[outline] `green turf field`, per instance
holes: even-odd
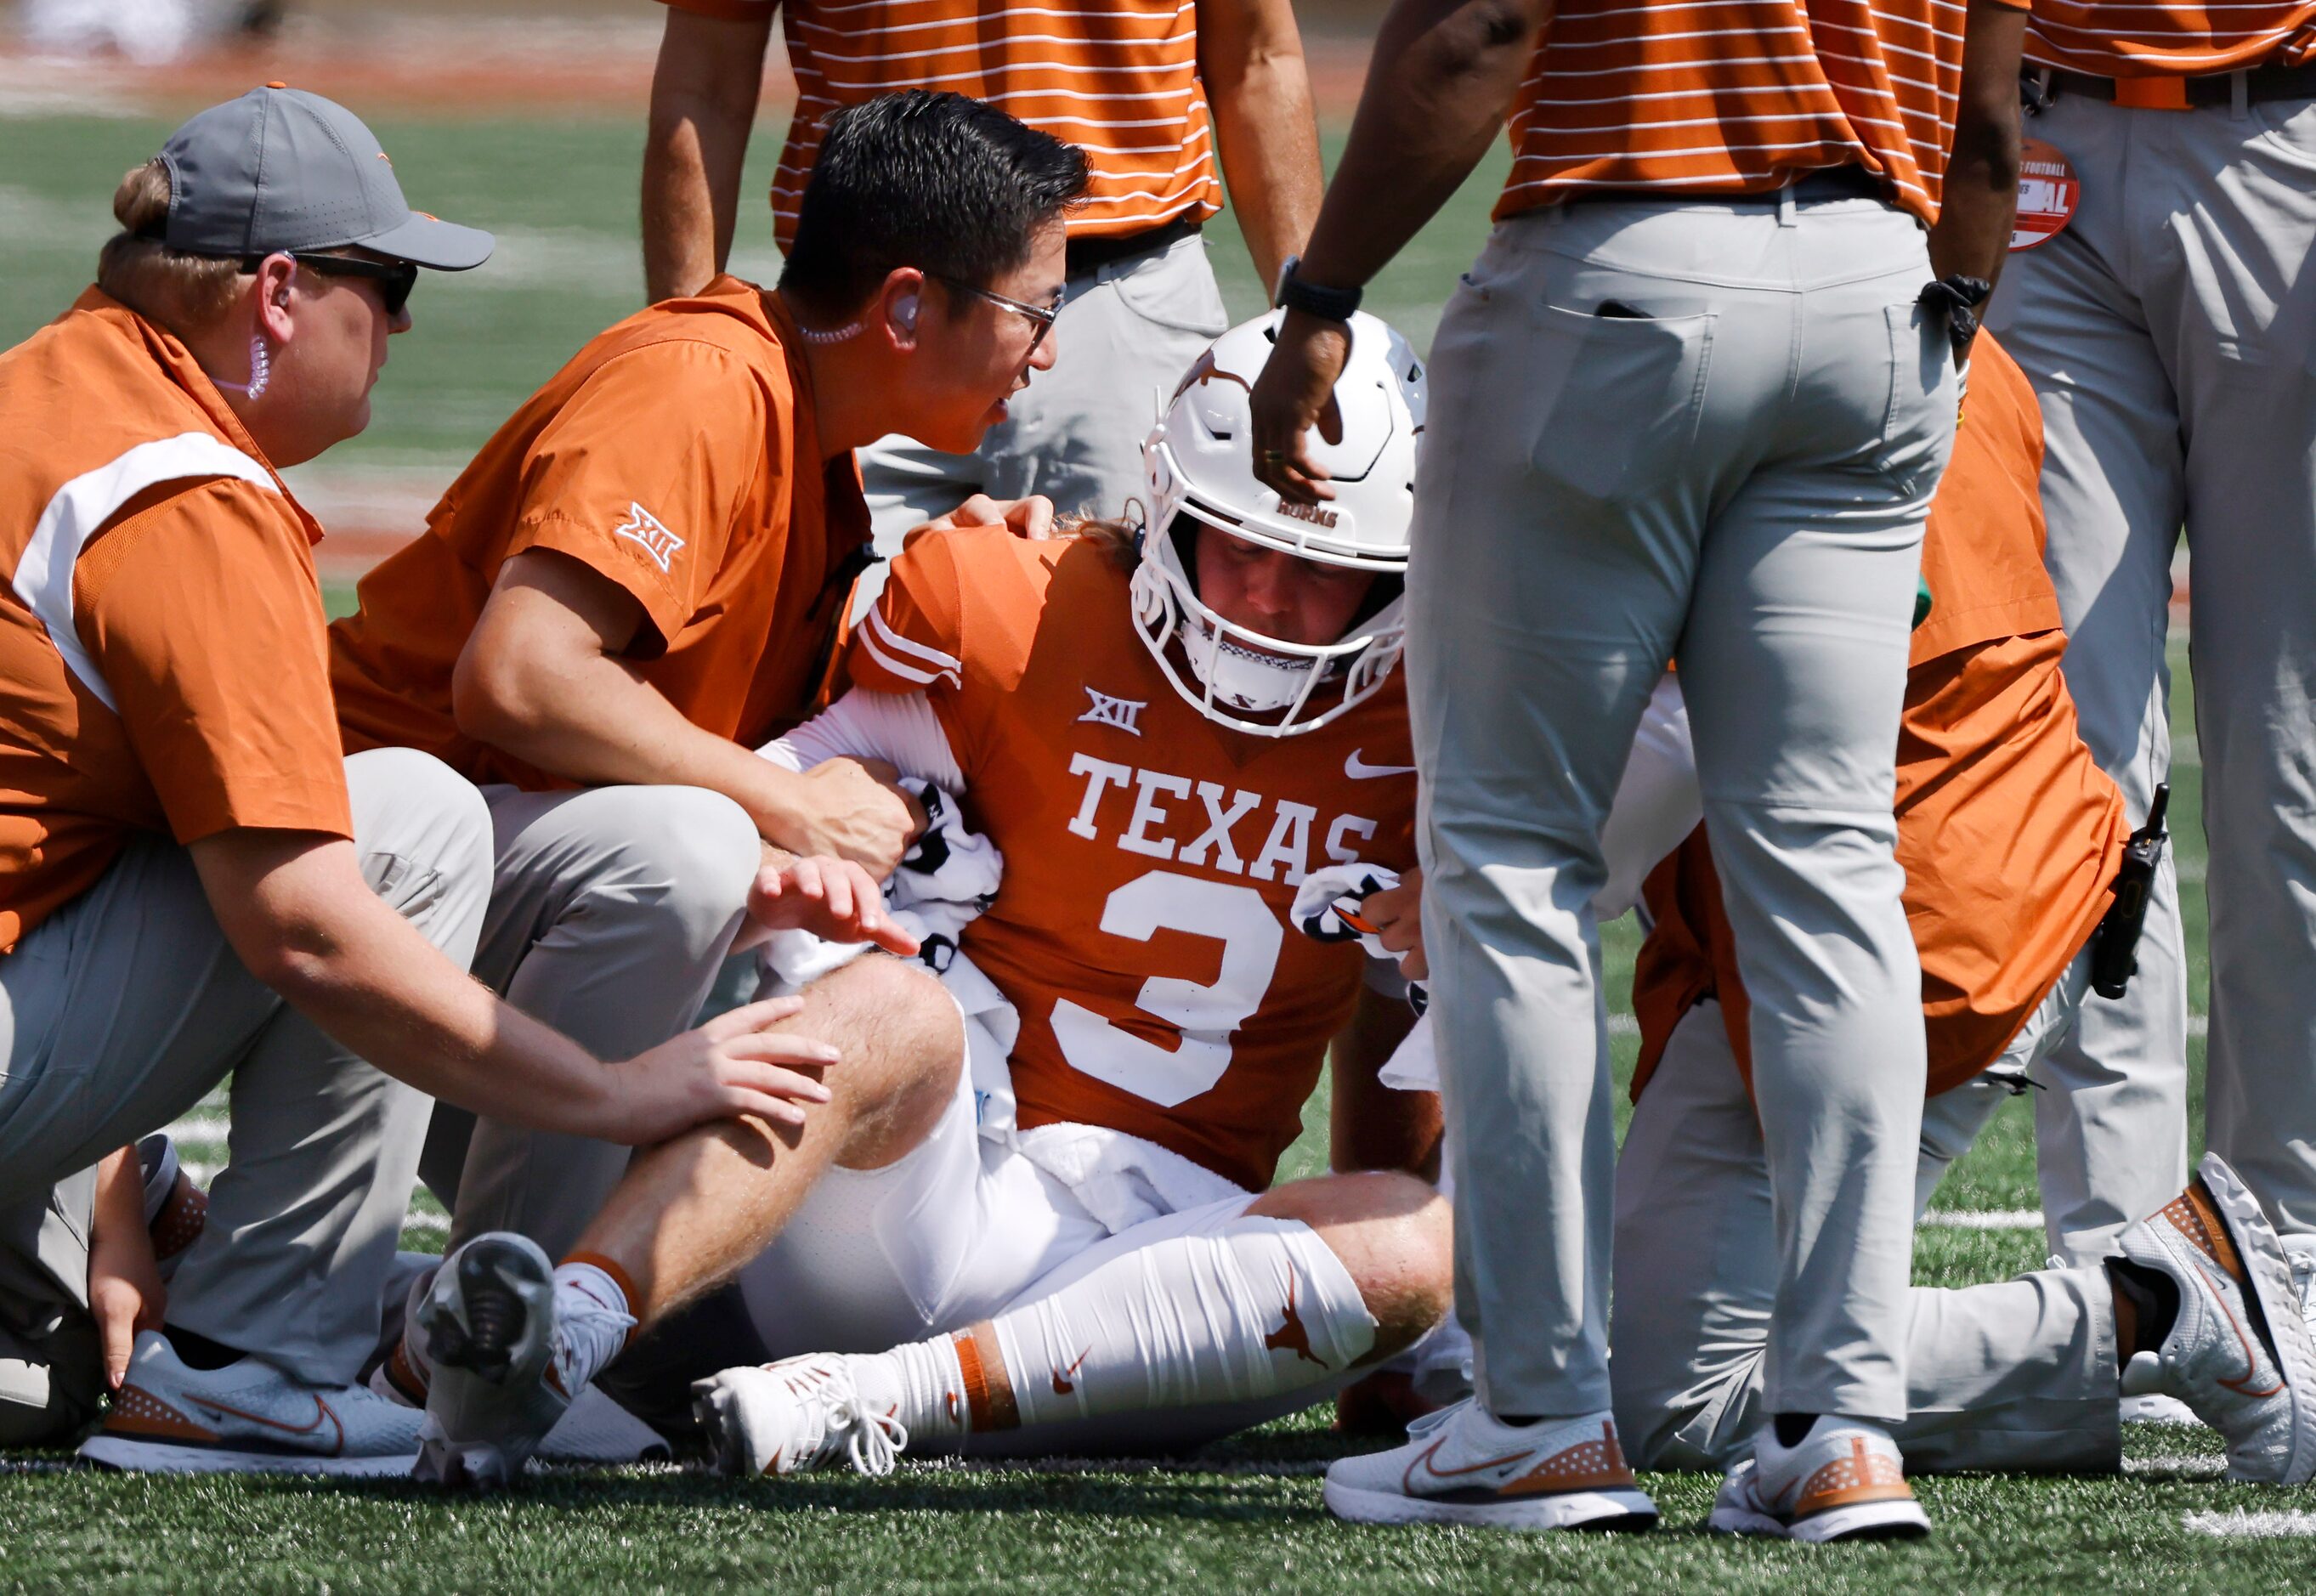
[[[1697,1533],[1714,1485],[1701,1476],[1652,1476],[1668,1529],[1646,1539],[1537,1541],[1459,1532],[1348,1530],[1323,1514],[1315,1473],[1338,1449],[1319,1413],[1247,1438],[1188,1467],[907,1468],[894,1481],[732,1485],[670,1469],[557,1474],[498,1501],[445,1500],[407,1485],[346,1486],[290,1481],[168,1482],[65,1472],[50,1458],[0,1466],[0,1589],[494,1590],[728,1589],[1047,1592],[1118,1588],[1254,1591],[1493,1590],[1564,1583],[1604,1590],[2026,1590],[2075,1583],[2117,1590],[2248,1589],[2296,1585],[2310,1565],[2306,1523],[2241,1517],[2293,1509],[2304,1499],[2216,1485],[2213,1439],[2200,1431],[2152,1430],[2132,1438],[2133,1471],[2118,1481],[1926,1480],[1921,1489],[1941,1528],[1929,1547],[1814,1551],[1721,1544]],[[641,290],[633,236],[640,120],[425,122],[377,120],[415,203],[501,233],[501,257],[468,279],[429,278],[414,301],[419,329],[396,342],[370,433],[334,451],[324,467],[405,474],[439,487],[504,415],[590,334],[634,308]],[[0,347],[15,342],[63,308],[89,277],[119,173],[152,152],[174,119],[0,119]],[[1500,165],[1493,162],[1382,281],[1369,303],[1427,345],[1439,301],[1478,245]],[[2031,1120],[2013,1103],[1950,1178],[1937,1207],[1964,1217],[2034,1208]],[[2040,1262],[2039,1232],[1945,1223],[1922,1232],[1917,1278],[1945,1286],[1992,1279]],[[2181,711],[2174,812],[2187,891],[2195,1010],[2204,1009],[2205,962],[2195,740]],[[1226,218],[1209,233],[1234,313],[1251,314],[1262,297]],[[192,1160],[222,1161],[222,1101],[180,1127]],[[753,276],[771,270],[769,218],[750,209],[735,265]],[[1635,941],[1629,923],[1608,929],[1611,1003],[1622,1008]],[[441,1210],[422,1196],[405,1244],[439,1248]],[[1309,1135],[1287,1156],[1285,1177],[1319,1170],[1324,1136]],[[748,188],[762,192],[773,146],[760,138]],[[1621,1068],[1634,1050],[1628,1022],[1617,1039]],[[2203,1042],[2189,1044],[2200,1083]]]
[[[427,274],[412,301],[415,328],[394,341],[369,432],[333,450],[320,466],[435,468],[444,483],[516,406],[594,333],[639,307],[644,290],[636,234],[641,120],[443,122],[379,118],[373,122],[414,204],[496,232],[498,254],[472,274]],[[111,231],[111,194],[122,172],[155,153],[173,120],[92,118],[0,120],[0,347],[10,346],[62,310],[93,278],[96,251]],[[1384,276],[1368,305],[1428,348],[1439,299],[1478,248],[1505,159],[1500,151],[1468,184],[1450,211]],[[1208,228],[1214,261],[1234,318],[1253,315],[1266,298],[1227,214]],[[777,274],[769,208],[754,201],[744,209],[733,270],[762,281]],[[766,193],[778,139],[757,138],[744,192]]]

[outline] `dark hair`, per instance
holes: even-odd
[[[779,286],[807,309],[830,317],[855,313],[893,271],[904,265],[981,288],[1028,260],[1034,233],[1081,200],[1091,178],[1086,155],[985,103],[950,93],[913,89],[880,95],[836,112],[826,124]]]

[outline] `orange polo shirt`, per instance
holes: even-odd
[[[1561,0],[1544,30],[1508,124],[1515,161],[1495,212],[1497,218],[1606,188],[1660,194],[1761,192],[1819,168],[1857,165],[1883,178],[1893,201],[1927,222],[1935,219],[1952,138],[1961,74],[1964,6],[1959,0]]]
[[[1966,1082],[1998,1059],[2104,917],[2129,828],[2120,794],[2082,744],[2060,665],[2066,640],[2042,557],[2044,525],[2037,486],[2042,454],[2041,419],[2031,388],[2008,355],[1982,334],[1973,359],[1969,394],[1951,463],[1931,510],[1921,563],[1934,608],[1913,635],[1896,771],[1897,858],[1907,877],[1903,900],[1920,958],[1930,1093]],[[1644,891],[1653,923],[1636,966],[1634,1003],[1643,1040],[1633,1092],[1640,1092],[1681,1015],[1702,998],[1717,997],[1740,1066],[1750,1075],[1749,1011],[1705,831],[1701,826],[1651,874]]]
[[[352,835],[351,814],[329,686],[322,606],[310,549],[321,529],[295,501],[183,343],[94,288],[61,317],[0,357],[0,949],[12,949],[42,921],[96,883],[133,834],[152,831],[188,843],[240,826]]]
[[[332,670],[347,748],[410,745],[437,755],[473,780],[540,789],[568,784],[459,731],[451,709],[452,673],[505,561],[537,548],[578,560],[637,599],[646,620],[626,653],[639,675],[699,727],[754,745],[803,718],[819,684],[869,522],[851,454],[824,460],[815,425],[809,378],[792,323],[771,293],[724,275],[694,297],[653,305],[595,337],[499,430],[433,509],[425,533],[374,569],[359,585],[360,611],[331,626]]]
[[[1199,70],[1197,6],[1189,0],[1102,0],[1098,4],[1025,6],[958,0],[664,0],[681,9],[733,20],[767,18],[779,10],[798,98],[771,192],[777,241],[784,250],[792,245],[801,198],[828,119],[840,110],[888,92],[920,86],[983,100],[1061,141],[1084,148],[1092,171],[1087,196],[1065,218],[1070,237],[1128,236],[1184,216],[1201,220],[1222,208],[1211,116]]]
[[[2316,0],[2230,0],[2229,4],[2205,5],[2184,0],[2037,0],[2023,52],[2027,62],[2116,78],[2203,76],[2261,66],[2301,66],[2316,58]]]

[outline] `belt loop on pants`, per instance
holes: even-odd
[[[2241,121],[2249,119],[2249,71],[2242,68],[2229,73],[2230,93],[2230,116],[2231,120]]]
[[[1782,227],[1792,227],[1797,225],[1796,210],[1793,184],[1789,183],[1777,191],[1777,223]]]

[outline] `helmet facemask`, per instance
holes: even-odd
[[[1328,725],[1379,691],[1398,661],[1403,639],[1401,588],[1412,504],[1413,460],[1423,404],[1421,367],[1400,335],[1369,316],[1354,317],[1354,353],[1335,389],[1346,423],[1341,444],[1312,443],[1336,478],[1336,499],[1311,506],[1284,504],[1252,476],[1248,399],[1278,320],[1274,314],[1225,334],[1194,366],[1144,448],[1149,495],[1132,585],[1135,624],[1173,687],[1209,718],[1250,735],[1285,737]],[[1373,573],[1368,597],[1340,639],[1318,645],[1289,643],[1229,621],[1201,599],[1195,574],[1199,524],[1315,563]]]

